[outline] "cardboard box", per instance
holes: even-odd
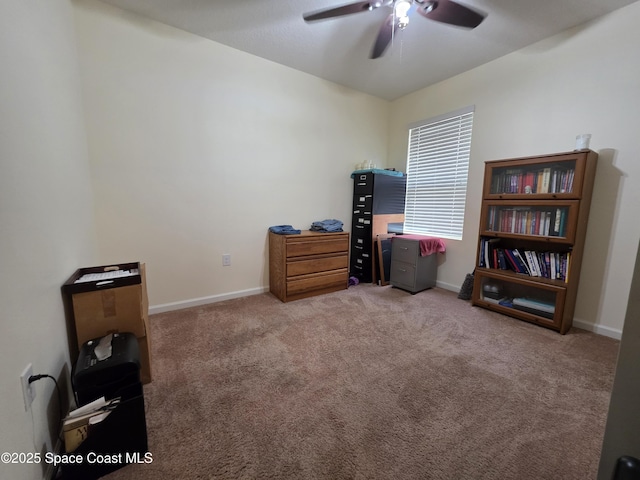
[[[149,337],[148,300],[146,285],[145,265],[138,263],[125,263],[127,264],[84,268],[77,270],[63,286],[63,293],[70,294],[78,347],[79,349],[87,341],[113,333],[131,332],[137,337],[140,349],[141,377],[143,383],[149,383],[151,379],[151,367]],[[117,276],[112,278],[80,281],[86,275],[110,274],[110,272]],[[118,272],[133,272],[137,270],[138,273],[117,277]]]
[[[147,336],[147,320],[142,298],[141,285],[113,288],[92,292],[79,293],[72,295],[73,310],[79,347],[87,341],[110,333],[125,332],[130,332],[139,337]]]
[[[140,374],[142,383],[145,384],[150,383],[152,379],[151,356],[149,341],[149,335],[144,337],[137,337],[140,352],[141,370]]]

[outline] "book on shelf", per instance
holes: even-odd
[[[503,249],[501,248],[496,248],[498,259],[498,268],[504,270],[508,270],[509,268],[507,260]]]
[[[544,168],[543,171],[542,181],[542,185],[541,189],[539,193],[548,193],[549,191],[549,185],[551,170],[550,168]]]
[[[575,175],[575,168],[562,165],[554,165],[546,167],[536,167],[532,169],[523,168],[511,168],[500,171],[492,176],[491,193],[496,194],[537,194],[560,193],[571,193],[573,190],[573,183]]]
[[[512,299],[513,304],[518,306],[522,306],[535,309],[549,313],[555,313],[555,304],[550,302],[546,302],[536,299],[529,298],[525,297],[517,297]]]
[[[546,318],[553,321],[554,313],[551,313],[524,306],[518,305],[513,305],[513,309],[514,308],[521,311],[529,313],[537,316]]]
[[[504,297],[496,298],[496,299],[489,297],[485,295],[482,299],[487,302],[493,304],[506,306],[504,304],[509,300]]]
[[[527,275],[530,275],[528,268],[522,260],[516,249],[504,249],[505,252],[512,265],[515,272]]]
[[[530,276],[534,276],[536,275],[532,275],[531,270],[523,255],[522,255],[518,249],[513,249],[512,251],[516,260],[520,265],[522,272]]]
[[[546,251],[542,252],[531,250],[504,248],[499,245],[500,239],[480,237],[480,244],[479,267],[491,269],[510,270],[525,275],[563,281],[568,284],[570,264],[570,252],[552,252]]]
[[[480,240],[480,244],[479,267],[494,268],[496,258],[497,258],[494,254],[494,248],[492,245],[498,242],[501,239],[495,238],[486,238],[482,237]]]
[[[487,230],[489,231],[537,236],[549,236],[564,237],[566,234],[566,222],[569,211],[568,207],[559,207],[555,208],[545,207],[501,207],[496,205],[489,207],[487,221]]]
[[[538,261],[537,256],[534,251],[526,250],[524,251],[525,257],[529,265],[529,269],[531,273],[531,276],[542,276],[541,270]]]
[[[518,273],[523,273],[521,267],[520,267],[511,251],[507,249],[501,249],[505,258],[510,269]]]
[[[537,299],[525,298],[519,298],[517,297],[512,299],[513,308],[547,318],[552,320],[555,313],[555,303],[545,302]]]

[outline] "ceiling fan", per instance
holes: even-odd
[[[471,29],[477,27],[487,16],[452,0],[372,0],[355,2],[341,6],[304,14],[303,18],[306,22],[310,22],[367,11],[372,11],[378,8],[387,7],[393,10],[383,22],[374,43],[370,58],[375,59],[382,55],[391,41],[395,27],[402,30],[408,25],[410,9],[415,5],[418,13],[427,19]]]

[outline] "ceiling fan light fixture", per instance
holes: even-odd
[[[408,25],[409,21],[408,12],[412,4],[412,0],[396,0],[393,7],[394,15],[397,19],[397,24],[398,28],[403,29]]]
[[[303,14],[304,22],[311,22],[369,11],[384,7],[387,12],[386,17],[380,26],[370,55],[371,59],[379,58],[393,40],[395,29],[402,30],[406,28],[409,22],[409,14],[415,2],[417,13],[428,19],[447,24],[472,29],[478,26],[487,15],[476,11],[459,3],[455,0],[357,0],[345,5]]]
[[[408,12],[412,4],[411,0],[397,0],[394,4],[394,11],[395,15],[399,18],[408,16]]]
[[[419,3],[421,3],[421,7],[420,7],[425,13],[429,13],[437,7],[438,2],[436,1],[423,1]]]

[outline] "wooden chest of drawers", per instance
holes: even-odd
[[[325,233],[302,230],[301,234],[281,235],[269,232],[269,274],[270,292],[284,302],[322,294],[348,288],[348,264],[349,234],[345,232],[335,233]]]

